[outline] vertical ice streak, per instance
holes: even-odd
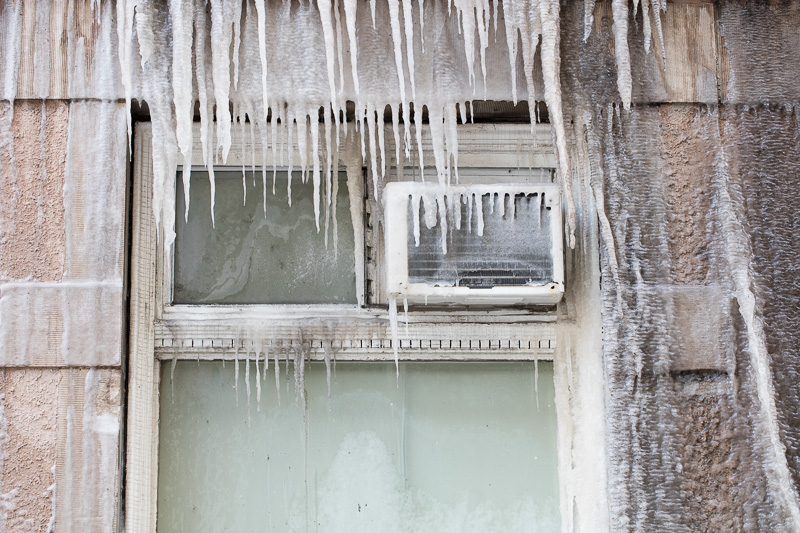
[[[718,141],[719,153],[715,162],[719,194],[719,213],[725,250],[733,284],[734,293],[739,306],[739,311],[746,326],[747,340],[751,366],[755,375],[756,387],[761,422],[769,446],[767,452],[772,456],[766,467],[770,483],[776,491],[781,505],[791,518],[792,530],[800,530],[800,504],[786,457],[787,449],[781,438],[770,360],[762,319],[758,315],[756,300],[753,290],[752,267],[749,260],[753,255],[743,222],[739,217],[730,192],[730,176],[724,142]]]
[[[397,297],[396,295],[389,295],[389,317],[392,340],[392,346],[394,354],[394,358],[396,369],[396,377],[399,381],[399,341],[398,326]]]
[[[614,36],[614,44],[617,69],[617,82],[618,88],[623,105],[626,110],[630,108],[632,89],[632,82],[628,41],[628,0],[612,0],[613,25],[612,29]]]
[[[560,6],[558,0],[546,0],[539,4],[542,29],[541,56],[545,98],[554,132],[560,177],[567,205],[567,220],[568,242],[571,248],[575,246],[576,215],[571,185],[572,181],[563,114],[561,96],[559,47],[560,43],[559,24],[559,10]]]
[[[592,27],[594,23],[594,16],[595,0],[584,0],[584,34],[583,41],[585,42],[589,37],[591,33]]]
[[[134,17],[136,0],[118,0],[116,4],[117,21],[118,52],[120,64],[121,81],[125,95],[126,109],[130,109],[132,97],[132,58]],[[132,139],[132,115],[127,112],[127,124],[129,147]],[[7,72],[5,82],[9,83],[7,77],[11,74]],[[8,32],[8,37],[12,38],[12,32]],[[5,90],[6,94],[10,94],[6,86]],[[18,5],[21,14],[21,1]]]

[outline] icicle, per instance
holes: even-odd
[[[414,217],[413,222],[413,229],[415,241],[415,246],[419,247],[420,241],[420,206],[421,196],[417,194],[412,196],[412,213]]]
[[[436,225],[437,219],[436,197],[433,194],[427,193],[422,195],[422,199],[424,210],[424,220],[427,228],[432,229]]]
[[[234,357],[235,362],[234,371],[235,375],[234,376],[234,384],[235,394],[236,406],[238,406],[238,392],[239,370],[239,345],[237,341]]]
[[[451,196],[451,205],[453,209],[453,217],[454,223],[456,230],[461,230],[461,209],[463,198],[462,194],[455,194]]]
[[[412,5],[412,0],[402,0],[404,25],[406,45],[406,57],[409,73],[412,95],[412,100],[416,101],[415,63],[414,56],[414,41]]]
[[[208,81],[208,74],[205,61],[206,51],[207,21],[205,8],[196,11],[195,30],[195,59],[196,76],[198,87],[198,98],[200,106],[200,132],[203,160],[208,172],[211,194],[210,202],[211,210],[212,226],[215,226],[214,208],[215,198],[215,183],[212,151],[212,144],[210,123],[213,123],[213,103],[209,100]]]
[[[408,102],[405,90],[405,80],[402,49],[402,40],[399,17],[399,0],[387,0],[389,9],[391,33],[394,46],[394,51],[395,65],[397,72],[399,95],[400,93],[401,103],[404,108],[408,106]]]
[[[233,1],[231,17],[233,25],[233,51],[232,55],[234,67],[234,80],[233,78],[234,89],[238,89],[240,56],[241,30],[242,2],[238,1]],[[248,11],[249,9],[249,1],[248,3]]]
[[[515,106],[518,100],[517,91],[517,79],[516,66],[518,49],[517,51],[518,33],[520,32],[515,24],[513,2],[503,3],[506,42],[509,53],[509,62],[511,77],[511,86],[512,100]]]
[[[248,409],[249,409],[251,393],[250,378],[250,350],[246,350],[245,357],[245,385],[247,401]]]
[[[330,221],[330,214],[332,187],[332,152],[331,141],[332,133],[330,120],[325,120],[323,125],[325,128],[325,150],[326,154],[325,191],[325,207],[324,230],[324,244],[326,251],[328,248],[329,227]]]
[[[476,7],[476,14],[478,17],[478,23],[480,50],[481,73],[482,73],[484,92],[484,100],[486,97],[487,92],[486,79],[487,75],[486,62],[486,50],[489,44],[489,23],[488,19],[490,11],[488,0],[480,0],[481,2],[480,8]]]
[[[259,366],[259,357],[260,349],[255,350],[255,362],[256,378],[255,382],[256,386],[257,410],[260,411],[261,393],[261,374]]]
[[[458,170],[458,139],[456,103],[445,105],[444,114],[446,136],[445,138],[447,150],[447,167],[448,181],[452,173],[451,168],[455,175],[455,180],[458,184],[460,180]]]
[[[432,146],[439,184],[444,185],[449,184],[449,173],[446,164],[446,152],[444,140],[444,119],[442,109],[436,105],[428,106],[429,126]]]
[[[258,25],[259,53],[261,64],[261,77],[262,91],[263,115],[265,121],[268,117],[268,86],[267,82],[268,76],[268,67],[266,45],[267,36],[266,31],[266,0],[255,0],[255,4],[257,13]],[[266,210],[266,201],[263,208]]]
[[[396,377],[399,381],[399,345],[398,326],[397,322],[398,318],[397,313],[397,300],[395,295],[389,295],[389,317],[392,340],[392,345],[396,369]]]
[[[173,87],[173,98],[176,116],[176,135],[179,148],[183,157],[182,179],[185,201],[185,221],[188,221],[190,198],[190,185],[192,150],[193,141],[192,134],[192,126],[194,102],[192,94],[192,44],[193,5],[182,0],[170,0],[169,7],[173,25],[172,71]]]
[[[386,160],[385,137],[385,132],[383,116],[383,111],[378,109],[375,127],[377,132],[379,153],[381,161],[381,183],[385,179],[386,169]]]
[[[277,350],[275,350],[274,355],[274,368],[275,382],[277,398],[278,405],[280,406],[281,401],[280,386],[280,377],[279,358],[279,354]]]
[[[330,345],[329,341],[322,341],[323,351],[323,355],[326,371],[327,397],[330,409],[331,389],[331,368]]]
[[[356,51],[358,50],[356,34],[356,21],[358,0],[344,0],[345,17],[351,53],[350,54],[351,72],[353,83],[354,92],[357,98],[360,94],[357,66],[357,55]],[[359,110],[360,102],[356,100],[356,109]]]
[[[320,231],[320,182],[321,180],[319,154],[319,126],[318,119],[314,120],[314,114],[315,108],[312,107],[309,111],[309,119],[311,122],[312,152],[312,165],[313,199],[316,228],[318,234]]]
[[[424,0],[419,0],[418,16],[419,20],[420,31],[421,45],[422,52],[425,53],[425,37],[424,17],[425,19],[424,12]]]
[[[483,204],[482,198],[483,198],[481,194],[474,194],[475,202],[475,207],[474,211],[476,216],[477,232],[477,236],[483,236],[484,225]],[[490,195],[490,205],[492,202],[492,198]]]
[[[274,196],[276,193],[277,167],[278,155],[277,156],[278,138],[278,124],[279,116],[273,109],[270,118],[271,144],[271,150],[273,166],[272,193]],[[265,198],[264,207],[266,213],[266,200]]]
[[[408,303],[407,299],[405,295],[403,295],[404,320],[405,322],[405,333],[408,337],[409,332],[409,328],[408,307]]]
[[[333,230],[334,257],[338,258],[338,228],[337,211],[338,199],[339,177],[339,152],[337,149],[333,154],[332,177],[333,190],[331,196],[331,213],[333,225],[332,232]],[[354,237],[357,232],[354,228]],[[358,206],[355,208],[351,207],[351,210],[357,208]]]
[[[630,60],[627,37],[628,35],[628,0],[612,0],[612,4],[613,22],[612,29],[614,36],[614,43],[617,68],[617,84],[623,105],[626,110],[630,108],[632,89],[632,82],[630,66]]]
[[[472,219],[473,205],[475,194],[473,193],[466,198],[467,202],[467,229],[468,233],[472,233]]]
[[[371,170],[374,193],[374,198],[379,199],[378,186],[377,155],[376,141],[375,136],[377,127],[376,123],[375,110],[373,104],[369,103],[367,106],[367,119],[365,122],[365,130],[362,135],[368,135],[370,162],[370,170]]]
[[[539,397],[538,383],[539,379],[539,373],[538,362],[539,364],[538,356],[534,356],[534,388],[536,400],[537,412],[540,410]]]
[[[334,0],[334,15],[336,34],[336,46],[337,48],[339,81],[340,93],[344,86],[344,71],[343,48],[343,44],[342,29],[340,9],[339,4],[339,0]],[[335,115],[335,122],[338,122],[338,112]],[[338,145],[338,136],[337,138],[337,147]]]
[[[439,194],[436,198],[440,216],[439,219],[441,230],[441,235],[442,251],[445,256],[447,253],[447,233],[448,229],[447,218],[446,198],[444,194]]]
[[[298,150],[300,160],[301,176],[302,183],[306,184],[308,177],[308,151],[309,123],[310,119],[309,112],[307,109],[300,114],[296,116],[297,132],[297,152]]]
[[[396,158],[395,163],[398,169],[401,165],[400,152],[399,123],[399,111],[398,104],[389,104],[390,106],[392,118],[392,129],[395,147],[395,156]],[[406,129],[407,131],[407,124]]]
[[[232,20],[235,4],[240,3],[235,0],[210,0],[211,8],[211,34],[212,44],[211,48],[212,70],[212,76],[214,87],[214,96],[216,103],[217,146],[214,153],[221,149],[223,165],[226,162],[231,145],[231,115],[229,109],[229,91],[231,83],[230,74],[230,57],[229,52],[232,39]]]
[[[468,72],[468,81],[474,92],[476,88],[475,85],[474,62],[475,48],[474,38],[475,31],[475,9],[474,0],[453,0],[457,10],[457,15],[460,20],[462,29],[464,51],[466,56]],[[448,0],[448,9],[451,3]]]
[[[416,140],[418,151],[418,166],[420,173],[420,177],[423,182],[425,181],[424,174],[424,160],[423,155],[422,132],[422,106],[419,106],[419,108],[415,107],[413,117],[414,127]],[[407,158],[408,154],[406,154]]]
[[[285,116],[286,120],[284,130],[286,132],[287,146],[287,197],[288,205],[291,206],[292,202],[291,186],[293,177],[293,130],[295,119],[294,110],[287,105],[285,112]]]
[[[317,0],[317,4],[320,16],[325,46],[326,61],[328,81],[330,93],[330,101],[332,108],[336,100],[335,77],[335,59],[334,32],[333,21],[331,15],[332,5],[331,0]]]

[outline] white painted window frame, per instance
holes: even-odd
[[[330,320],[337,319],[337,333],[331,341],[338,360],[377,361],[394,360],[387,309],[380,307],[364,307],[363,283],[358,289],[358,305],[171,305],[172,250],[164,250],[157,232],[152,207],[153,172],[151,151],[152,135],[150,123],[137,123],[134,136],[129,371],[126,454],[125,523],[127,532],[156,531],[159,389],[160,365],[163,360],[233,358],[244,327],[266,329],[275,343],[295,335],[300,327],[312,341],[308,359],[323,360],[326,349],[318,339],[331,337]],[[408,329],[400,327],[400,359],[405,361],[480,360],[488,361],[553,360],[556,346],[555,315],[541,315],[518,310],[498,309],[494,311],[413,312],[408,319]],[[459,168],[552,169],[555,163],[549,125],[537,125],[536,140],[531,135],[530,125],[502,124],[462,125],[459,130]],[[249,169],[253,152],[249,137],[234,129],[232,149],[226,166],[240,171],[243,165]],[[434,162],[428,128],[423,131],[424,161]],[[202,166],[198,129],[196,124],[193,166]],[[356,270],[363,269],[364,242],[356,242]],[[271,160],[262,160],[260,145],[255,152],[256,166],[273,165]],[[417,161],[406,162],[405,179],[420,179],[409,170]],[[387,132],[386,154],[394,154],[391,131]]]

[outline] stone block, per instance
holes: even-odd
[[[114,366],[120,364],[123,334],[123,305],[122,282],[7,283],[0,285],[0,366]]]

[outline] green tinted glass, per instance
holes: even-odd
[[[458,532],[560,531],[556,450],[556,425],[552,363],[539,363],[538,376],[533,362],[495,363],[401,363],[399,381],[393,363],[339,363],[328,394],[324,364],[312,363],[306,369],[307,412],[303,411],[295,395],[294,382],[280,366],[281,404],[277,397],[273,361],[266,373],[249,362],[249,376],[243,363],[239,365],[238,389],[234,389],[234,364],[179,362],[171,382],[169,364],[162,373],[159,458],[158,531],[162,533],[185,531]]]

